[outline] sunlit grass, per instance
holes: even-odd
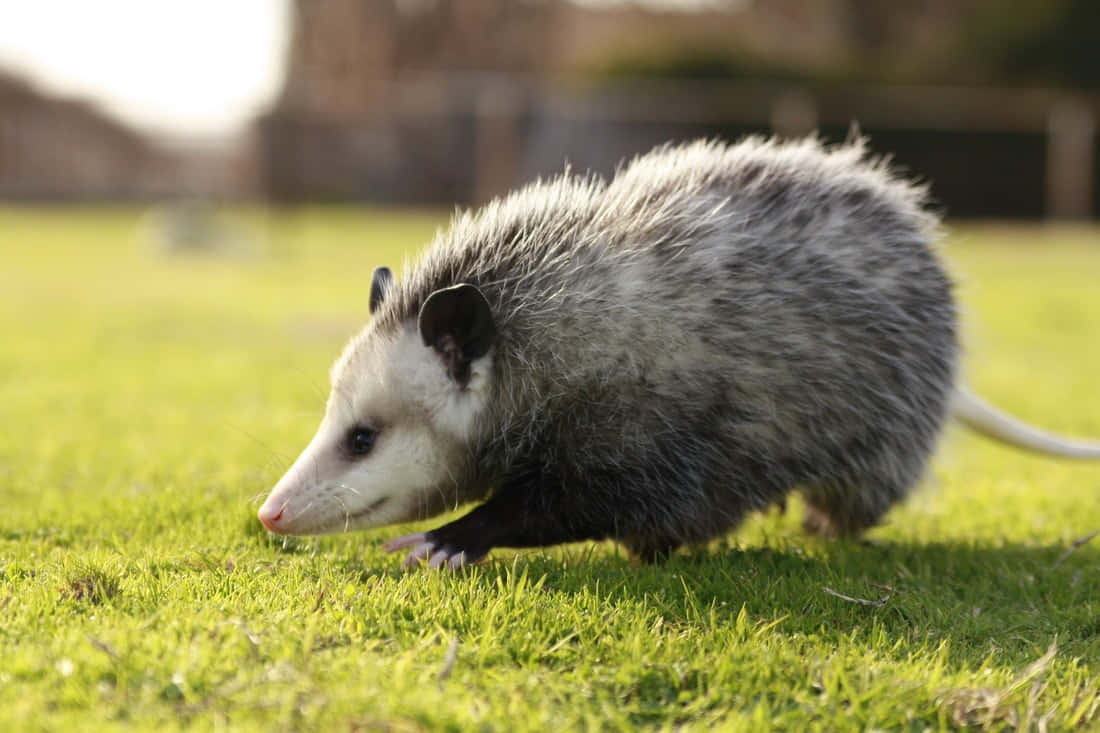
[[[1100,528],[1100,466],[1034,458],[951,430],[925,487],[862,544],[809,541],[797,529],[800,508],[755,519],[726,540],[658,567],[635,568],[611,545],[576,545],[548,551],[495,551],[486,565],[456,575],[404,571],[378,545],[407,527],[302,542],[268,538],[253,517],[256,502],[313,433],[327,389],[327,368],[345,340],[366,318],[370,271],[375,264],[400,265],[405,254],[425,243],[444,217],[430,213],[338,209],[246,216],[241,222],[271,249],[261,258],[153,254],[131,210],[0,210],[0,719],[10,730],[175,727],[559,730],[582,728],[895,729],[955,726],[1096,728],[1100,717],[1100,538],[1063,556],[1076,540]],[[963,281],[969,381],[994,402],[1034,422],[1069,434],[1100,435],[1100,233],[1090,229],[985,226],[956,229],[944,251]]]

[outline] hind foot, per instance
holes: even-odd
[[[890,508],[906,495],[911,482],[895,477],[866,478],[862,483],[833,483],[804,487],[801,492],[805,500],[803,527],[806,532],[828,538],[857,538],[865,531],[879,524]]]
[[[668,540],[636,539],[624,539],[620,541],[631,555],[636,565],[646,565],[657,564],[667,561],[671,555],[680,546],[679,542]]]
[[[858,539],[865,531],[878,524],[880,520],[879,515],[872,518],[866,515],[848,515],[827,511],[808,502],[805,505],[802,527],[805,533],[827,539]]]
[[[827,513],[811,505],[806,504],[802,524],[802,528],[805,533],[827,539],[834,539],[843,535],[841,530]]]

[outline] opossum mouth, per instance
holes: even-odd
[[[376,501],[366,508],[347,515],[349,520],[356,519],[372,514],[388,501],[389,497],[384,497]]]

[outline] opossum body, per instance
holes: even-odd
[[[876,524],[921,478],[950,409],[958,355],[953,288],[932,245],[937,220],[926,211],[924,192],[867,158],[860,143],[827,150],[814,139],[788,143],[751,139],[733,146],[708,141],[659,148],[626,165],[610,182],[568,174],[529,186],[474,213],[460,214],[399,284],[380,268],[371,286],[371,321],[347,346],[332,370],[332,391],[319,432],[260,509],[261,521],[275,533],[318,534],[426,518],[473,500],[484,503],[454,522],[389,543],[390,549],[412,547],[408,560],[455,566],[482,558],[492,547],[526,547],[611,537],[645,560],[657,558],[682,545],[703,543],[734,528],[747,512],[769,506],[799,488],[807,504],[806,528],[828,534],[854,534]]]

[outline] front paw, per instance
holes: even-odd
[[[479,561],[485,553],[475,555],[451,544],[446,543],[434,537],[432,532],[411,534],[388,541],[384,547],[389,553],[412,547],[403,563],[403,568],[421,564],[426,560],[429,568],[437,569],[442,568],[457,569]]]

